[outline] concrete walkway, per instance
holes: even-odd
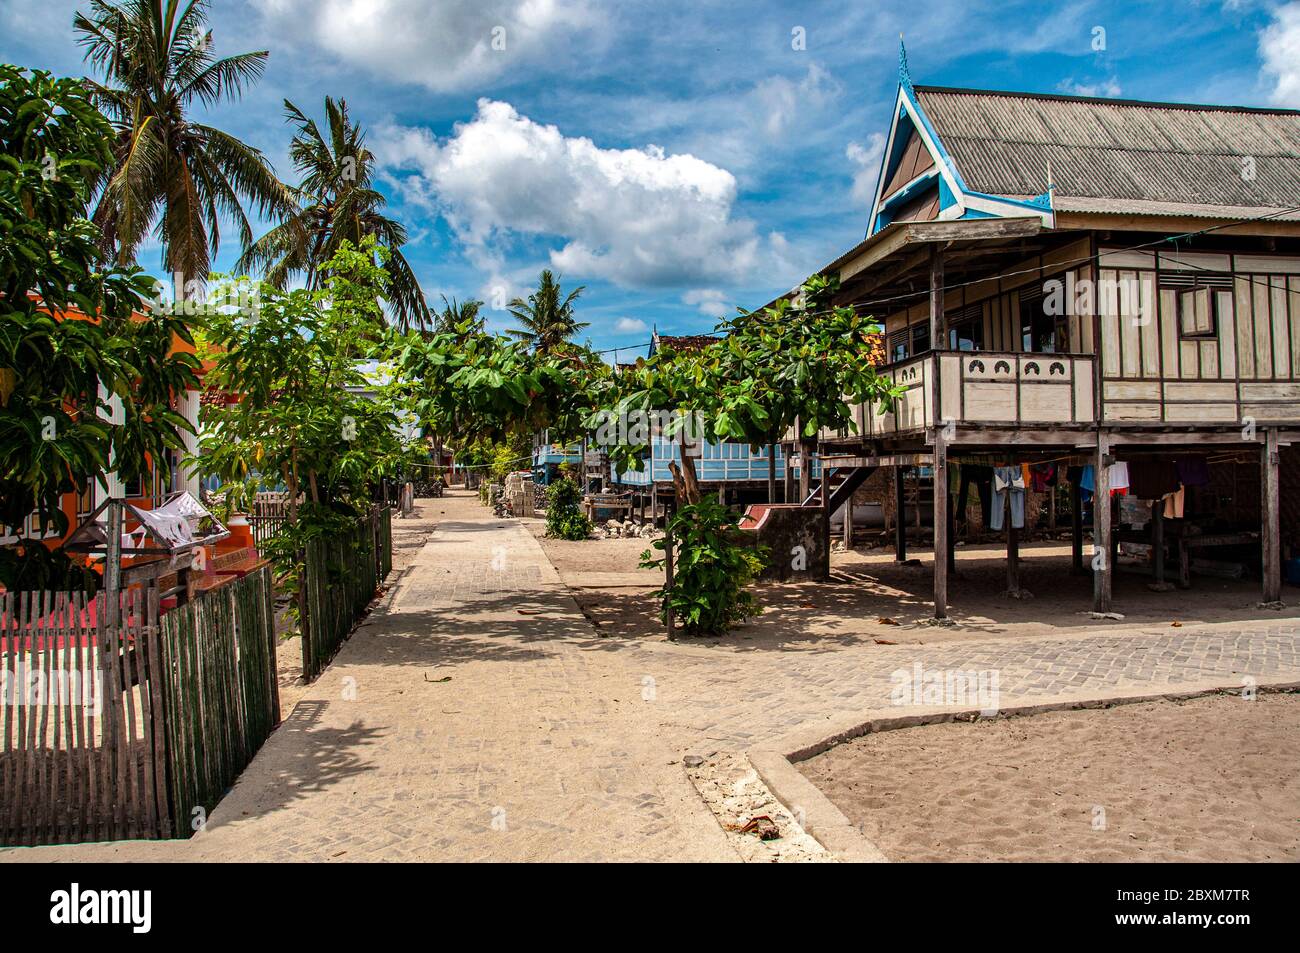
[[[397,581],[386,600],[305,695],[199,833],[188,842],[89,845],[0,852],[0,861],[29,860],[736,860],[735,852],[679,764],[685,753],[740,752],[783,736],[878,712],[899,713],[891,704],[892,671],[912,668],[998,671],[1002,706],[1054,698],[1085,698],[1300,680],[1300,653],[1293,621],[1155,632],[1083,634],[1060,638],[948,641],[932,645],[868,645],[817,651],[719,651],[703,645],[599,638],[582,616],[535,539],[517,522],[494,519],[467,493],[423,505],[443,513],[421,552]]]

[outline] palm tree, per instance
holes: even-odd
[[[468,323],[466,335],[473,335],[482,332],[486,321],[479,315],[484,302],[470,299],[459,303],[454,296],[450,301],[442,294],[444,308],[434,316],[434,332],[439,333],[451,333],[460,334],[459,327]]]
[[[345,240],[358,247],[364,237],[373,236],[388,250],[389,304],[401,329],[429,324],[431,314],[415,275],[399,249],[407,241],[403,225],[381,213],[387,199],[371,186],[374,156],[366,146],[363,129],[350,118],[346,101],[325,97],[326,132],[291,102],[285,99],[286,119],[297,127],[288,153],[302,180],[294,191],[295,201],[278,224],[244,251],[236,270],[251,272],[265,269],[266,280],[281,288],[293,275],[304,274],[308,287],[318,287],[323,281],[322,269]]]
[[[124,264],[135,260],[136,252],[151,230],[161,243],[164,268],[191,281],[206,282],[212,258],[219,248],[221,219],[231,220],[245,246],[253,237],[242,202],[255,207],[260,215],[274,214],[292,198],[260,151],[223,131],[191,120],[185,113],[197,101],[207,107],[239,95],[262,74],[268,54],[265,50],[216,59],[212,52],[212,33],[206,26],[207,0],[123,0],[119,3],[91,0],[89,14],[76,13],[74,24],[87,61],[103,74],[104,83],[86,80],[97,103],[115,128],[115,166],[93,184],[98,198],[92,217],[101,230],[104,253]]]
[[[585,289],[581,285],[565,297],[562,288],[548,268],[541,272],[537,290],[530,295],[526,301],[518,297],[510,302],[509,310],[520,324],[519,328],[509,329],[508,333],[532,346],[538,353],[546,354],[565,342],[590,324],[576,321],[573,304]]]

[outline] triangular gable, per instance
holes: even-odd
[[[1040,215],[1048,227],[1053,226],[1054,218],[1048,196],[1030,200],[982,194],[969,189],[922,108],[909,82],[902,76],[900,80],[890,132],[882,155],[882,165],[867,231],[868,237],[894,222],[999,217],[1024,217],[1027,210]]]
[[[899,158],[894,165],[894,170],[887,185],[883,191],[883,197],[889,197],[921,175],[934,167],[934,157],[926,147],[917,131],[913,128]]]

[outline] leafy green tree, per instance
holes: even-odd
[[[17,527],[34,510],[42,524],[64,531],[68,523],[59,506],[62,493],[81,492],[111,466],[127,482],[145,473],[170,450],[181,450],[188,423],[172,409],[174,396],[197,384],[194,356],[174,351],[174,343],[191,341],[184,322],[170,313],[144,312],[155,284],[133,267],[105,266],[99,248],[100,233],[84,214],[94,184],[112,164],[111,129],[79,81],[0,64],[0,522]],[[10,560],[9,588],[24,588],[24,561]],[[121,424],[104,420],[113,403],[120,403]]]
[[[287,99],[284,104],[288,121],[296,127],[288,155],[302,180],[292,192],[294,201],[281,209],[282,221],[245,250],[235,269],[245,272],[264,270],[268,283],[282,289],[292,277],[302,275],[309,289],[321,287],[328,275],[326,266],[345,241],[358,248],[366,237],[374,237],[377,246],[387,250],[386,265],[389,275],[386,294],[398,326],[404,330],[428,325],[433,318],[412,268],[399,249],[408,240],[404,226],[382,213],[387,199],[373,187],[374,156],[365,143],[364,129],[351,118],[346,101],[325,97],[326,126],[325,130]]]
[[[527,299],[517,298],[510,301],[509,312],[519,322],[519,326],[508,333],[541,354],[546,354],[557,349],[589,325],[576,320],[574,305],[585,289],[582,285],[566,295],[549,268],[541,272],[537,289]]]
[[[661,617],[666,622],[668,609],[687,635],[721,635],[730,628],[761,611],[748,588],[762,570],[767,552],[742,543],[736,529],[738,515],[720,504],[715,494],[677,510],[668,526],[676,554],[673,583],[653,593],[664,602]],[[642,568],[662,569],[665,561],[663,556],[656,558],[649,549],[641,557]],[[668,544],[666,536],[651,545],[662,552]]]
[[[796,436],[806,447],[821,429],[855,429],[852,407],[861,402],[887,402],[897,394],[872,365],[872,336],[879,326],[851,308],[831,305],[838,281],[815,275],[804,283],[794,301],[785,299],[759,312],[743,312],[717,326],[725,336],[699,350],[677,351],[667,347],[618,377],[611,412],[620,415],[668,410],[678,412],[664,434],[669,438],[680,437],[685,426],[694,425],[696,440],[738,440],[756,447],[776,442],[797,425]],[[673,464],[680,503],[698,503],[701,497],[691,455],[684,454],[680,470]],[[624,468],[637,468],[649,440],[621,445],[612,450]]]
[[[354,515],[369,505],[368,485],[396,472],[411,458],[399,435],[399,405],[385,393],[373,398],[362,392],[373,388],[363,371],[364,362],[386,362],[390,355],[390,336],[379,301],[389,278],[381,263],[386,252],[367,237],[359,249],[344,241],[328,264],[324,288],[286,291],[263,285],[256,315],[227,311],[211,316],[204,334],[207,353],[215,363],[208,376],[209,386],[239,395],[237,404],[206,409],[197,467],[228,482],[242,481],[251,474],[277,478],[286,486],[293,509],[286,539],[297,543],[322,520],[332,525],[335,514]],[[300,492],[307,501],[301,513],[296,507]]]
[[[568,346],[549,354],[529,349],[524,343],[482,333],[466,336],[457,331],[427,335],[408,334],[402,339],[395,364],[411,410],[420,423],[435,433],[453,435],[462,446],[482,439],[497,443],[550,428],[558,441],[576,437],[606,393],[611,380],[610,368],[587,350]]]
[[[797,296],[757,312],[744,312],[719,324],[717,330],[726,336],[716,348],[716,376],[719,398],[713,410],[712,429],[718,438],[745,441],[753,447],[775,444],[793,429],[807,460],[812,441],[822,429],[856,430],[852,407],[863,402],[890,403],[899,392],[876,373],[872,362],[873,338],[880,330],[879,324],[850,307],[834,307],[833,299],[839,279],[815,274],[802,285]]]
[[[232,220],[244,247],[253,240],[243,202],[265,217],[291,207],[293,198],[259,151],[220,129],[195,121],[189,113],[196,102],[209,106],[237,97],[263,73],[268,52],[249,52],[218,59],[212,52],[212,31],[206,27],[208,0],[121,0],[90,0],[89,14],[78,13],[73,22],[88,61],[103,74],[103,82],[86,80],[95,100],[112,122],[113,163],[91,179],[98,199],[93,218],[101,231],[101,246],[120,263],[130,263],[152,230],[162,245],[164,267],[191,282],[206,283],[212,258],[219,248],[221,219]]]

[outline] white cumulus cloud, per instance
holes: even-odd
[[[1300,2],[1291,2],[1276,9],[1272,23],[1261,33],[1259,46],[1264,72],[1274,84],[1272,99],[1278,105],[1300,108]]]
[[[689,306],[697,307],[700,313],[712,317],[719,317],[724,315],[730,310],[727,297],[722,290],[711,288],[702,288],[689,290],[682,297],[683,303]]]
[[[640,333],[649,330],[648,326],[642,319],[627,317],[621,317],[615,323],[614,328],[616,332],[628,334],[635,333]]]
[[[733,215],[738,186],[731,172],[688,154],[668,154],[653,144],[640,149],[603,149],[586,137],[566,137],[555,125],[543,125],[519,114],[511,104],[481,98],[473,120],[457,125],[451,137],[441,141],[425,128],[381,127],[374,146],[381,160],[396,177],[406,198],[436,208],[447,220],[472,260],[496,258],[512,239],[524,237],[559,240],[550,252],[551,266],[577,280],[603,278],[625,287],[671,287],[735,281],[754,275],[766,255],[779,254],[777,238],[757,236],[753,222]]]
[[[426,0],[253,0],[264,16],[267,27],[283,40],[306,40],[343,62],[396,82],[420,84],[437,91],[460,89],[495,78],[526,63],[539,63],[555,56],[559,42],[594,24],[587,0],[475,0],[471,3],[431,3]]]
[[[851,193],[853,201],[860,206],[870,207],[874,200],[885,141],[885,134],[877,132],[872,134],[866,146],[856,142],[850,142],[846,148],[846,156],[854,166],[852,189]]]

